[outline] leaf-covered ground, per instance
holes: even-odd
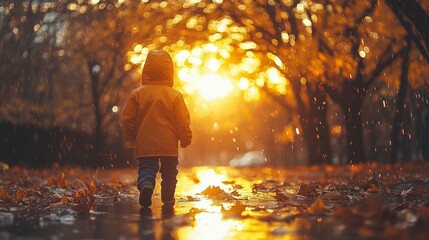
[[[34,170],[15,167],[0,173],[0,238],[96,238],[107,239],[112,238],[133,239],[137,238],[160,239],[265,239],[279,238],[306,239],[311,238],[324,239],[429,239],[429,163],[415,163],[388,165],[371,163],[362,165],[310,167],[300,167],[291,169],[270,167],[238,169],[226,167],[200,167],[180,169],[179,182],[176,195],[177,201],[173,209],[161,206],[159,191],[159,181],[154,197],[154,203],[151,209],[140,209],[137,200],[138,193],[135,188],[136,169],[117,170],[93,170],[74,168]]]

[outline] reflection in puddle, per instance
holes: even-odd
[[[219,206],[213,206],[213,201],[208,199],[204,199],[206,200],[201,200],[197,202],[194,203],[195,208],[200,209],[201,209],[207,212],[220,213],[221,211],[221,207]]]
[[[205,189],[210,186],[218,186],[222,188],[225,186],[222,182],[227,180],[227,176],[217,173],[212,169],[201,169],[196,173],[196,177],[199,182],[198,184],[197,184],[192,188],[190,193],[193,194],[200,193]]]
[[[238,220],[229,219],[225,220],[220,212],[203,212],[195,215],[195,220],[192,226],[178,229],[178,236],[182,239],[225,239],[229,237],[232,237],[235,231],[244,229],[243,228]]]

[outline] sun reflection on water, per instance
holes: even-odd
[[[217,207],[215,212],[203,212],[195,215],[195,220],[193,226],[182,228],[178,230],[178,235],[182,237],[182,239],[225,239],[230,238],[234,236],[236,231],[241,231],[243,228],[242,224],[237,220],[231,219],[224,219],[220,211],[220,207]],[[214,209],[213,206],[205,206],[210,209]]]
[[[197,171],[196,175],[196,179],[200,182],[194,186],[191,190],[191,194],[195,194],[200,193],[208,187],[211,186],[218,186],[224,190],[225,186],[222,182],[226,181],[228,176],[218,173],[212,169],[202,169]]]
[[[259,220],[275,214],[283,216],[294,214],[289,208],[280,209],[276,207],[275,199],[271,197],[270,193],[264,193],[263,196],[252,193],[252,187],[254,183],[254,179],[262,179],[262,177],[270,176],[274,179],[284,179],[284,176],[279,176],[280,172],[269,169],[258,169],[258,173],[251,179],[242,178],[241,176],[246,176],[245,170],[235,170],[230,168],[214,167],[196,167],[187,173],[182,175],[180,191],[184,198],[192,196],[194,200],[179,203],[176,214],[179,216],[189,217],[188,223],[173,229],[174,236],[178,239],[294,239],[300,239],[298,232],[303,228],[307,229],[312,226],[294,222],[288,223],[275,221],[269,222]],[[236,185],[241,187],[237,189],[240,194],[237,200],[231,200],[223,199],[215,195],[205,195],[201,193],[210,186],[219,187],[228,194],[234,190]],[[245,210],[240,213],[236,213],[230,210],[239,203],[239,202],[245,206]],[[294,189],[286,189],[288,193],[293,194]],[[267,206],[262,209],[257,206]]]

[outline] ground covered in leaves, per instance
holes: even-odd
[[[159,195],[159,181],[153,198],[154,203],[151,209],[140,209],[137,199],[138,193],[135,188],[136,169],[111,170],[91,170],[79,168],[59,168],[32,170],[19,167],[4,170],[0,175],[0,238],[99,238],[104,239],[112,237],[126,239],[146,238],[151,239],[277,239],[289,238],[296,239],[320,238],[363,239],[429,239],[429,163],[413,163],[390,165],[370,163],[358,165],[339,166],[301,167],[291,169],[270,167],[237,169],[226,167],[197,167],[180,169],[176,198],[177,202],[174,208],[163,207]]]

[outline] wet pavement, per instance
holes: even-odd
[[[105,198],[96,195],[96,199],[89,212],[84,215],[64,207],[54,213],[25,214],[21,217],[7,218],[5,211],[0,218],[0,239],[370,239],[389,238],[397,233],[406,235],[396,235],[415,238],[426,237],[429,230],[416,229],[418,221],[427,221],[416,209],[427,208],[428,181],[426,177],[417,176],[418,181],[410,181],[411,183],[396,182],[388,187],[389,194],[384,194],[381,180],[377,185],[378,191],[370,188],[365,192],[363,185],[375,182],[369,176],[366,182],[347,187],[350,183],[340,183],[342,178],[350,179],[354,178],[344,173],[340,177],[334,172],[313,170],[309,173],[297,170],[292,171],[278,168],[235,169],[227,167],[194,167],[180,170],[174,207],[161,205],[160,196],[159,176],[153,199],[153,206],[148,209],[141,208],[138,203],[138,193],[134,186],[136,176],[134,170],[117,170],[101,171],[99,178],[108,180],[113,177],[124,186],[115,198]],[[399,215],[392,217],[378,216],[378,212],[397,214],[394,209],[401,207],[405,209],[410,209],[408,218],[402,221],[397,220]],[[419,189],[421,193],[408,196],[399,196],[410,189]],[[362,216],[354,206],[364,205],[368,214]],[[380,205],[368,203],[377,198]],[[406,203],[419,207],[402,206]],[[355,221],[355,218],[363,218],[362,221]],[[376,221],[383,221],[391,223],[376,223]],[[402,228],[397,224],[405,224]],[[317,183],[317,187],[310,187]],[[427,227],[427,222],[422,223]]]

